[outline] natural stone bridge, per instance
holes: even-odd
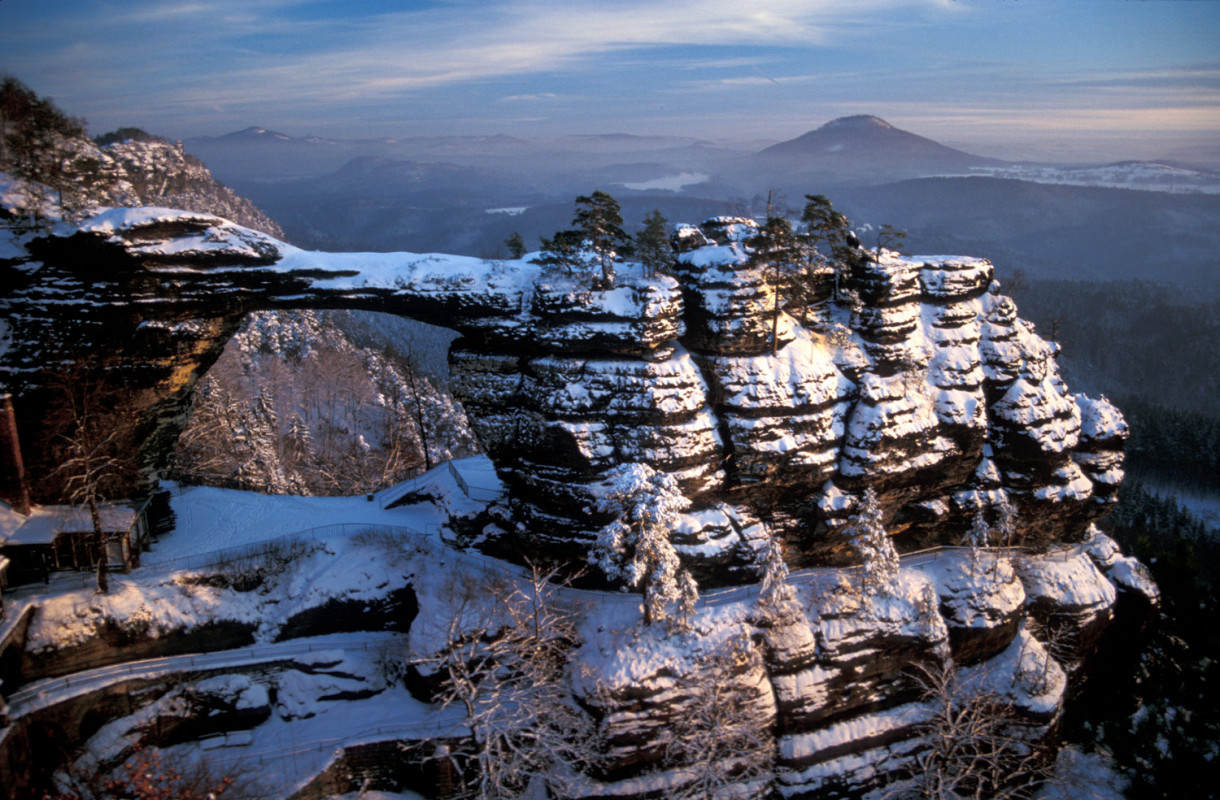
[[[597,290],[524,261],[490,261],[446,255],[312,253],[207,215],[156,209],[118,209],[0,253],[7,298],[0,301],[0,380],[12,395],[35,494],[52,497],[69,398],[104,409],[133,452],[145,479],[157,477],[188,417],[194,388],[248,312],[265,309],[336,308],[382,311],[458,330],[450,355],[453,387],[511,493],[503,527],[536,546],[565,544],[580,548],[597,524],[588,511],[601,476],[618,463],[644,462],[676,476],[696,507],[674,539],[687,556],[712,569],[734,562],[752,514],[784,533],[796,560],[825,560],[837,551],[835,531],[844,525],[865,485],[878,491],[889,525],[907,547],[958,539],[977,509],[990,509],[1004,492],[1019,510],[1022,531],[1055,539],[1082,537],[1087,522],[1115,500],[1127,426],[1110,403],[1070,394],[1058,374],[1054,346],[1039,338],[994,283],[991,263],[974,258],[857,254],[836,292],[830,267],[806,267],[797,293],[748,258],[753,221],[723,218],[679,228],[673,277],[642,278],[623,267],[614,288]]]

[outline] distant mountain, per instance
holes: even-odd
[[[968,171],[972,168],[1001,165],[1003,161],[973,155],[941,144],[925,137],[902,130],[875,116],[860,115],[836,119],[794,139],[779,143],[761,151],[749,162],[752,168],[761,170],[765,176],[798,181],[816,180],[820,182],[860,184]]]
[[[1198,146],[1178,148],[1167,154],[1164,160],[1168,163],[1191,168],[1203,168],[1213,170],[1220,170],[1220,145],[1196,145]]]
[[[1074,166],[1017,163],[991,167],[975,167],[970,175],[1005,178],[1036,183],[1132,189],[1180,194],[1220,194],[1220,172],[1192,167],[1181,164],[1150,161],[1126,161],[1109,164]]]
[[[354,158],[374,153],[372,148],[355,146],[345,142],[318,137],[296,137],[259,127],[251,127],[219,136],[196,137],[184,140],[183,144],[187,151],[203,160],[215,174],[230,185],[239,186],[243,192],[250,182],[301,178],[332,171]]]

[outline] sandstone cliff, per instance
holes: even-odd
[[[156,477],[184,423],[194,386],[248,312],[271,308],[360,308],[384,311],[450,327],[461,333],[450,354],[455,391],[511,493],[500,526],[527,548],[558,543],[578,555],[602,522],[589,512],[605,473],[622,462],[644,462],[674,475],[695,505],[676,543],[706,575],[749,562],[745,531],[758,516],[786,537],[794,558],[810,563],[841,558],[847,550],[838,536],[867,485],[876,491],[901,549],[959,540],[976,510],[990,512],[1001,496],[1018,508],[1017,532],[1026,542],[1074,541],[1111,502],[1120,479],[1125,422],[1109,402],[1071,394],[1055,369],[1056,345],[1041,340],[994,281],[991,263],[975,258],[861,254],[840,270],[816,273],[800,307],[773,274],[749,258],[753,221],[726,217],[678,229],[674,277],[643,278],[624,267],[615,286],[598,289],[531,264],[436,255],[310,253],[208,215],[153,209],[116,210],[9,243],[1,266],[11,289],[5,301],[0,378],[14,397],[34,476],[52,472],[57,369],[64,364],[98,373],[106,403],[119,413],[144,476]]]

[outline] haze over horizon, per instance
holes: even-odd
[[[228,0],[136,0],[120,7],[91,0],[8,0],[0,4],[0,68],[87,121],[93,134],[132,125],[172,138],[218,135],[256,125],[290,134],[351,138],[462,134],[534,137],[604,133],[661,134],[740,142],[788,140],[840,116],[873,113],[896,126],[981,155],[1011,158],[1158,158],[1187,147],[1215,147],[1220,140],[1220,4],[1205,2],[1011,2],[931,0],[766,0],[745,6],[729,0],[618,3],[445,0],[364,0],[340,4],[298,0],[251,3]]]

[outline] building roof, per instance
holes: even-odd
[[[0,534],[7,533],[0,543],[7,546],[28,545],[50,545],[61,533],[81,533],[93,531],[93,526],[88,508],[69,506],[39,506],[33,508],[28,517],[22,517],[9,509],[11,515],[25,521],[10,532],[6,530],[14,521],[11,517],[6,520],[3,509],[0,509]],[[125,505],[113,504],[99,505],[99,513],[104,531],[116,532],[129,530],[135,522],[137,512]]]
[[[0,500],[0,544],[2,544],[28,520],[28,517],[15,511],[9,503]]]

